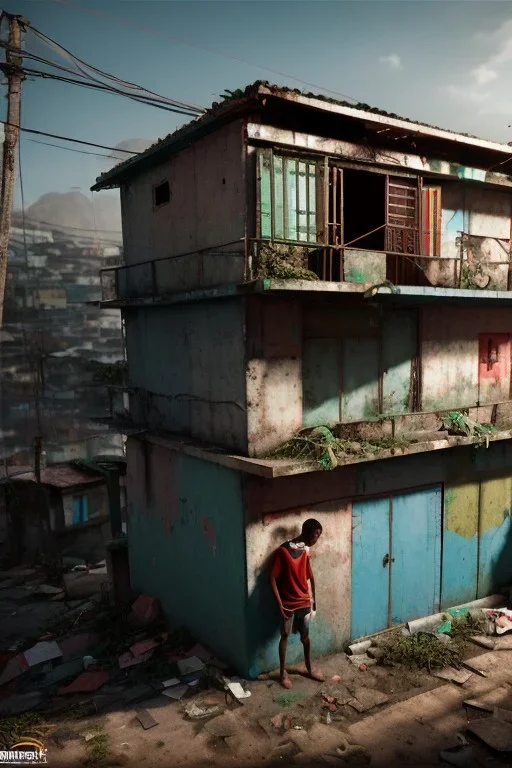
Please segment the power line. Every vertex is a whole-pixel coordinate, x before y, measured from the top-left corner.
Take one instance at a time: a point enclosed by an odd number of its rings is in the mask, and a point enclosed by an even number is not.
[[[16,126],[22,132],[68,141],[74,143],[100,148],[112,151],[125,153],[127,154],[136,155],[141,154],[138,152],[117,148],[81,140],[74,139],[70,137],[63,136],[27,128]],[[0,121],[4,125],[14,125],[4,121]]]
[[[116,16],[108,12],[93,9],[65,0],[53,0],[53,2],[86,12],[90,14],[111,20],[125,26],[133,27],[152,35],[204,51],[266,71],[271,73],[320,90],[357,103],[361,100],[353,97],[308,81],[304,80],[292,75],[271,68],[224,52],[214,47],[206,46],[178,37],[169,35],[151,27]]]
[[[170,106],[165,103],[160,103],[153,99],[142,96],[138,96],[127,94],[107,86],[96,83],[90,83],[72,78],[69,78],[59,75],[25,67],[23,71],[32,77],[39,77],[43,79],[49,79],[64,82],[92,89],[100,90],[109,93],[125,96],[137,102],[178,114],[191,117],[198,117],[197,113],[183,110],[180,108]]]
[[[82,150],[76,149],[72,147],[66,147],[59,145],[34,139],[26,139],[30,142],[52,147],[67,151],[78,153],[90,156],[95,156],[107,159],[113,159],[111,156],[100,153],[93,152],[89,152]]]
[[[30,224],[39,224],[43,225],[57,229],[74,230],[88,232],[95,232],[117,234],[122,234],[121,230],[99,229],[95,229],[88,227],[82,227],[70,226],[62,224],[57,224],[34,218],[30,218],[29,215],[26,220]]]
[[[202,114],[206,108],[196,105],[178,101],[161,95],[132,82],[123,80],[92,65],[85,62],[52,38],[46,35],[31,25],[30,30],[34,34],[43,42],[55,51],[62,57],[69,61],[82,76],[87,78],[96,82],[100,82],[87,71],[91,70],[103,78],[111,81],[125,88],[136,90],[142,94],[148,94],[166,102],[171,105],[180,107],[192,111],[197,114]],[[83,66],[87,70],[84,73]]]

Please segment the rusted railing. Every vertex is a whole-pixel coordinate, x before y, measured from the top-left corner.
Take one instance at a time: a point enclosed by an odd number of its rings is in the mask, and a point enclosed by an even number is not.
[[[103,301],[139,299],[161,297],[169,294],[201,288],[205,288],[227,283],[242,283],[246,277],[246,258],[244,241],[238,240],[211,248],[184,253],[149,261],[139,262],[112,268],[104,268],[100,273],[102,296]],[[236,250],[232,246],[239,246]]]
[[[344,244],[306,243],[302,241],[252,240],[249,261],[252,277],[259,277],[268,270],[268,251],[273,252],[270,275],[298,276],[306,270],[317,275],[320,280],[358,283],[390,281],[397,285],[401,285],[506,290],[510,289],[510,243],[505,240],[480,236],[474,236],[461,232],[453,244],[454,257],[446,257],[425,255],[411,251],[406,253],[389,250],[358,248],[355,244],[366,235]],[[416,239],[419,243],[422,236],[430,233],[420,230]]]

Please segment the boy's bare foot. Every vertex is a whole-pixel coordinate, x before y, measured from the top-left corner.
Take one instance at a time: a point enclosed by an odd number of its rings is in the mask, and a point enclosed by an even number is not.
[[[293,686],[292,682],[288,675],[289,674],[285,674],[280,678],[280,682],[284,689],[291,689]]]

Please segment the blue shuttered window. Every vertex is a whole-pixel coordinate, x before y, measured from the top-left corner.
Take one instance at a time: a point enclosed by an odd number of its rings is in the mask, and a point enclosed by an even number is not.
[[[88,495],[81,495],[73,498],[73,525],[85,522],[89,520]]]

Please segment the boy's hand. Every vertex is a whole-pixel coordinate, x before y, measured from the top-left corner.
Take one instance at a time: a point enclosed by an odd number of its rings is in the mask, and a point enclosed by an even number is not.
[[[280,608],[280,612],[284,620],[286,621],[293,615],[293,611],[290,611],[286,609],[281,604]]]

